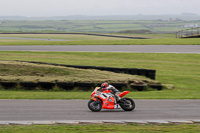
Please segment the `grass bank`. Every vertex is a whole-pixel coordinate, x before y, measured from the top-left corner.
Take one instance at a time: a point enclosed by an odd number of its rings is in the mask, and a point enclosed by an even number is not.
[[[138,133],[142,133],[146,132],[151,133],[159,132],[160,133],[166,132],[173,133],[171,132],[182,133],[196,133],[200,131],[200,127],[199,124],[182,124],[178,125],[172,124],[158,124],[160,125],[152,124],[143,125],[133,124],[123,125],[115,124],[109,125],[111,124],[103,125],[97,125],[99,124],[92,125],[94,124],[86,125],[64,125],[60,124],[62,125],[40,125],[22,126],[18,125],[6,126],[0,126],[0,133],[22,133],[26,132],[37,133],[42,133],[46,132],[51,133],[69,133],[67,132],[74,133],[91,133],[89,132],[101,133],[103,132],[108,133],[112,132],[119,133],[133,133],[131,132]]]
[[[156,80],[162,83],[175,85],[176,89],[172,90],[155,91],[145,92],[136,92],[130,93],[130,97],[141,99],[169,99],[167,98],[174,99],[200,99],[200,92],[199,90],[200,86],[199,82],[200,76],[200,54],[185,54],[165,53],[167,54],[161,53],[109,53],[87,52],[20,52],[12,51],[14,52],[0,51],[0,60],[13,60],[36,61],[62,64],[75,65],[81,65],[102,66],[115,67],[119,67],[126,68],[124,67],[137,68],[153,69],[157,70],[156,75]],[[85,99],[89,98],[90,92],[85,92],[87,96],[83,96],[82,98]],[[51,92],[44,92],[44,94],[47,93],[51,96]],[[67,91],[63,97],[67,98]],[[7,91],[7,94],[12,92]]]
[[[80,69],[67,67],[39,64],[27,63],[23,62],[9,61],[0,61],[0,81],[4,81],[23,82],[88,82],[92,83],[111,82],[121,82],[119,83],[135,82],[143,84],[148,83],[159,83],[155,81],[141,76],[131,75],[127,74],[110,72],[91,69]]]

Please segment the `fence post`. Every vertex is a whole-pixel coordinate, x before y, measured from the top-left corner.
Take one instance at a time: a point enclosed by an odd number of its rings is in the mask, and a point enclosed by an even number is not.
[[[176,38],[180,37],[178,35],[179,32],[176,32]]]

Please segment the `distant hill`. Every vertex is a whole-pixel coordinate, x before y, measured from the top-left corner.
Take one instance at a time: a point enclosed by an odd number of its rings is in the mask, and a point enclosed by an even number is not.
[[[66,16],[62,16],[44,17],[34,17],[16,16],[0,16],[0,20],[174,20],[178,19],[181,20],[200,20],[200,15],[192,13],[183,13],[181,14],[175,14],[157,15],[144,15],[140,14],[136,15],[117,15],[99,16],[94,16],[78,15]]]

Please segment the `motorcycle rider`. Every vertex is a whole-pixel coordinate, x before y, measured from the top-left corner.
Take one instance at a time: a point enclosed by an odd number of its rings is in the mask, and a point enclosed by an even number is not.
[[[99,92],[99,90],[103,92],[103,91],[110,90],[113,95],[115,96],[117,102],[118,101],[122,98],[119,96],[120,92],[120,91],[113,86],[108,84],[107,82],[103,83],[102,83],[100,88],[98,88],[95,90]]]

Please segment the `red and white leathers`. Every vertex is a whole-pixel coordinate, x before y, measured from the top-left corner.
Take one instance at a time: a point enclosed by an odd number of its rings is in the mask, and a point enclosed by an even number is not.
[[[120,92],[120,91],[113,86],[111,85],[106,86],[108,87],[101,88],[101,91],[105,91],[110,90],[111,93],[115,96],[116,100],[117,101],[118,101],[122,98],[119,96]]]

